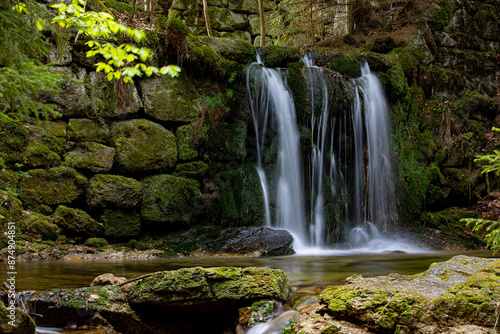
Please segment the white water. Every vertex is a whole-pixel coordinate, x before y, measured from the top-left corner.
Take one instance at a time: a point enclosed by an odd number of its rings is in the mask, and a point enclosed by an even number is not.
[[[381,83],[365,63],[362,67],[362,76],[348,83],[353,96],[353,104],[349,111],[335,117],[330,113],[328,84],[322,69],[314,66],[309,57],[304,57],[310,93],[311,115],[308,126],[311,130],[311,155],[309,160],[310,204],[304,202],[304,185],[302,159],[299,148],[299,134],[293,98],[286,84],[286,71],[279,69],[268,69],[259,62],[251,65],[247,72],[247,85],[255,128],[257,153],[257,170],[262,186],[267,226],[287,229],[294,238],[294,248],[298,255],[338,255],[357,253],[376,253],[393,252],[420,253],[424,250],[412,246],[408,240],[399,240],[386,234],[395,225],[397,217],[394,192],[392,159],[389,139],[390,131],[389,109]],[[278,157],[279,177],[274,192],[270,191],[262,159],[262,153],[265,142],[276,135],[280,136]],[[346,243],[336,248],[327,248],[329,235],[326,231],[333,226],[338,229],[337,234],[342,233]],[[337,207],[336,221],[325,221],[325,204],[333,204]],[[329,182],[334,203],[325,203],[325,181]],[[270,202],[276,203],[276,218],[271,220]],[[310,207],[308,215],[304,209]],[[271,192],[275,198],[270,198]]]

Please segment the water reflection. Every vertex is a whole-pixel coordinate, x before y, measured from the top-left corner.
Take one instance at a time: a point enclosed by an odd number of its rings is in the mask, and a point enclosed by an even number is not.
[[[163,259],[120,259],[96,260],[20,262],[16,264],[18,274],[16,278],[16,291],[37,290],[59,288],[74,288],[88,286],[96,276],[105,273],[112,273],[116,276],[123,276],[130,278],[155,271],[170,270],[198,266],[210,267],[219,266],[233,266],[242,267],[251,266],[275,268],[285,270],[293,286],[323,286],[331,284],[341,284],[345,278],[355,273],[370,276],[382,275],[390,273],[413,274],[426,270],[431,263],[446,260],[455,255],[464,254],[471,256],[492,257],[491,252],[485,251],[477,252],[446,252],[423,254],[386,254],[355,256],[295,256],[260,258],[236,257],[210,257]],[[2,271],[0,279],[5,282],[6,274]]]

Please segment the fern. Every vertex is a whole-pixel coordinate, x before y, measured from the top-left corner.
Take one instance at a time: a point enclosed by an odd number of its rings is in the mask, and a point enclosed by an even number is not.
[[[500,248],[500,221],[496,221],[483,219],[471,218],[468,218],[460,220],[467,223],[468,226],[474,224],[473,231],[477,232],[478,231],[484,231],[489,232],[484,237],[487,243],[487,246],[492,248],[494,255]]]

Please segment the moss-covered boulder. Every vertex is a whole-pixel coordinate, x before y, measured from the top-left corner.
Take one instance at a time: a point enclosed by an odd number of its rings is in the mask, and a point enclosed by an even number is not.
[[[64,152],[64,146],[66,143],[67,133],[66,128],[67,126],[65,122],[42,121],[36,125],[25,125],[29,130],[30,134],[28,142],[26,147],[25,162],[26,165],[33,168],[47,166],[58,165]]]
[[[357,58],[351,55],[343,53],[339,53],[332,56],[329,61],[331,68],[345,76],[353,77],[357,77],[361,76],[361,72],[360,63]]]
[[[0,225],[7,222],[13,221],[17,221],[21,217],[22,213],[22,205],[21,201],[17,198],[15,194],[9,191],[0,190]]]
[[[111,134],[113,145],[115,149],[115,165],[119,171],[126,172],[168,171],[174,166],[177,160],[177,153],[176,142],[174,134],[158,124],[144,119],[136,119],[127,121],[113,122],[111,129]]]
[[[13,308],[7,307],[0,301],[0,332],[6,334],[36,334],[36,327],[35,323],[31,317],[26,313],[19,308],[11,307]]]
[[[293,48],[287,48],[271,45],[273,46],[266,46],[259,49],[259,54],[264,65],[268,67],[287,67],[287,64],[299,61],[301,57],[299,49]]]
[[[140,83],[143,94],[144,106],[146,114],[159,120],[164,121],[193,122],[201,115],[201,110],[200,97],[191,80],[183,70],[178,77],[174,78],[167,75],[141,81]]]
[[[431,265],[427,271],[416,275],[404,275],[394,274],[366,279],[358,274],[347,279],[347,285],[329,287],[320,295],[320,303],[326,307],[319,311],[337,319],[346,319],[378,332],[387,332],[402,331],[421,334],[433,332],[450,333],[455,328],[462,326],[480,327],[485,331],[494,327],[496,316],[494,310],[497,304],[496,300],[500,295],[500,261],[496,259],[486,259],[459,255],[445,262]]]
[[[140,203],[142,196],[142,186],[140,182],[134,179],[118,175],[98,174],[90,178],[87,188],[86,199],[87,205],[91,207],[114,208],[130,208],[135,206]]]
[[[197,144],[198,139],[195,134],[195,130],[192,124],[182,126],[178,127],[175,134],[176,135],[178,156],[179,160],[191,160],[197,158],[199,154]]]
[[[248,42],[246,42],[244,38],[235,39],[221,38],[206,37],[200,36],[199,38],[200,42],[202,42],[208,45],[225,59],[235,61],[241,64],[248,64],[254,61],[255,57],[255,48]]]
[[[24,178],[20,181],[18,186],[21,191],[19,197],[25,206],[36,206],[41,204],[54,205],[65,203],[71,203],[79,198],[82,194],[88,181],[86,177],[72,168],[66,167],[55,167],[46,170],[40,169],[31,170],[27,173],[31,176],[28,178]]]
[[[233,160],[242,161],[246,155],[246,149],[247,125],[243,122],[238,122],[234,123],[223,123],[216,127],[205,127],[203,132],[201,135],[201,143],[212,159],[218,161],[228,161]]]
[[[223,309],[251,303],[257,299],[271,299],[283,301],[288,298],[290,291],[289,279],[282,270],[263,268],[252,268],[219,267],[209,268],[196,267],[170,271],[156,272],[151,276],[132,284],[129,295],[129,300],[132,305],[146,307],[164,307],[180,309],[197,310],[204,313],[215,313]]]
[[[54,223],[62,229],[63,234],[69,237],[90,237],[102,235],[104,228],[102,224],[93,219],[84,211],[80,209],[70,208],[62,205],[58,206],[53,215]]]
[[[256,0],[230,0],[229,3],[229,9],[235,11],[247,13],[259,13],[259,8],[258,1]],[[265,11],[274,10],[276,9],[276,3],[270,0],[264,0],[263,3],[264,9]]]
[[[15,171],[3,168],[0,168],[0,190],[15,189],[16,189],[19,181],[21,177],[20,173]]]
[[[201,179],[209,169],[208,164],[202,161],[195,161],[181,164],[177,164],[174,174],[176,176],[197,179]]]
[[[0,137],[0,166],[4,165],[13,166],[17,163],[24,163],[25,152],[29,136],[29,130],[23,122],[13,120],[9,118],[0,116],[0,129],[2,129],[2,134]]]
[[[243,30],[247,27],[248,23],[247,19],[244,15],[240,13],[236,13],[232,11],[227,8],[223,8],[210,6],[208,9],[208,13],[210,20],[211,27],[215,30],[226,31]]]
[[[104,235],[108,237],[119,239],[129,239],[135,237],[139,235],[141,231],[141,218],[140,213],[132,210],[105,210],[103,214],[100,218],[104,225]]]
[[[65,154],[64,161],[65,165],[78,169],[87,170],[96,173],[108,172],[112,168],[115,154],[115,149],[99,143],[91,142],[82,142],[77,144],[69,151]]]
[[[88,325],[107,327],[109,332],[125,332],[134,334],[145,333],[157,333],[144,323],[142,323],[135,313],[130,307],[127,302],[125,293],[117,286],[108,285],[106,286],[98,286],[76,289],[56,289],[39,292],[32,295],[28,302],[27,306],[33,309],[36,309],[39,314],[43,315],[38,322],[39,325],[44,326],[62,327],[69,323],[75,323],[79,326]]]
[[[87,119],[70,119],[68,125],[68,137],[69,141],[78,142],[95,142],[103,144],[109,144],[110,138],[110,133],[109,126],[105,123],[97,120]]]
[[[147,177],[141,181],[143,188],[142,208],[141,213],[142,219],[151,223],[187,223],[194,222],[195,218],[200,214],[201,202],[200,184],[195,180],[164,174],[160,174]]]
[[[42,214],[37,213],[28,211],[25,211],[23,214],[20,225],[23,234],[27,235],[37,240],[56,240],[60,234],[59,233],[60,231],[58,226],[52,222],[50,218]]]

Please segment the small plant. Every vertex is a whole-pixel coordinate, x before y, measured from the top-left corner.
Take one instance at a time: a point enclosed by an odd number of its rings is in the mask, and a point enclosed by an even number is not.
[[[108,244],[106,240],[102,238],[90,238],[85,241],[85,245],[86,245],[90,247],[94,247],[98,248],[106,246]]]

